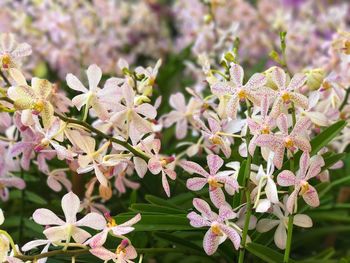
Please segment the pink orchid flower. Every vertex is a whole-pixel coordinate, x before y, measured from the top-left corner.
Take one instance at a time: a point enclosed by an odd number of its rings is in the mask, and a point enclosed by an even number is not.
[[[154,119],[157,114],[155,107],[148,103],[143,103],[137,100],[135,92],[131,86],[126,82],[122,87],[122,91],[124,104],[120,103],[116,103],[116,112],[111,117],[110,121],[116,124],[121,130],[125,130],[126,134],[131,140],[134,145],[137,144],[144,134],[152,132],[152,127],[151,122],[142,117],[143,116],[149,119]]]
[[[274,236],[274,241],[277,247],[284,250],[286,246],[289,215],[288,209],[286,209],[286,198],[284,198],[284,204],[277,204],[273,205],[273,215],[278,218],[276,219],[264,218],[259,221],[256,226],[256,230],[261,233],[267,232],[277,226]],[[310,228],[313,224],[311,219],[308,215],[302,214],[296,214],[293,218],[293,224],[300,227],[306,228]],[[284,212],[283,214],[282,209]]]
[[[78,110],[81,110],[82,106],[85,104],[88,110],[91,106],[101,120],[106,120],[109,118],[109,114],[105,107],[101,101],[101,97],[103,92],[98,86],[100,81],[102,77],[102,71],[97,65],[93,64],[94,65],[90,65],[86,72],[89,84],[89,89],[86,88],[77,77],[70,73],[66,76],[66,80],[67,84],[71,89],[82,92],[84,94],[77,95],[71,100]]]
[[[130,177],[131,174],[130,173],[129,175],[127,170],[129,165],[129,164],[125,162],[119,164],[113,168],[113,173],[112,175],[116,177],[114,185],[115,187],[119,192],[121,194],[125,193],[127,187],[131,189],[138,189],[140,186],[140,184],[132,181],[127,178],[128,174]]]
[[[214,147],[215,148],[217,147],[222,151],[226,158],[229,158],[231,155],[231,141],[225,136],[223,136],[227,134],[222,131],[222,126],[220,122],[213,118],[209,117],[208,120],[209,129],[199,118],[195,118],[195,123],[199,126],[202,131],[203,136],[209,141],[210,145]]]
[[[273,98],[275,98],[272,108],[271,112],[271,116],[275,118],[279,116],[282,111],[284,105],[292,101],[295,105],[304,109],[308,109],[308,99],[303,95],[295,91],[302,87],[307,79],[306,75],[301,73],[295,74],[287,86],[287,76],[283,69],[276,67],[271,71],[271,76],[273,81],[277,87],[277,91],[271,90],[273,93]]]
[[[277,121],[277,125],[282,134],[261,134],[256,140],[256,145],[263,147],[267,147],[275,153],[273,161],[275,166],[279,169],[282,167],[284,157],[284,153],[286,148],[293,152],[298,148],[304,152],[311,152],[311,147],[310,142],[306,139],[305,132],[310,125],[310,120],[307,118],[303,118],[298,120],[290,134],[288,134],[288,123],[286,114],[281,114]]]
[[[235,219],[236,215],[229,206],[224,205],[219,208],[219,215],[212,211],[208,203],[198,198],[194,198],[193,203],[194,207],[201,213],[199,214],[196,212],[191,212],[186,216],[190,221],[191,226],[198,228],[203,227],[210,227],[206,233],[203,240],[203,247],[205,251],[209,256],[215,253],[219,245],[225,241],[228,237],[231,240],[236,250],[238,250],[240,245],[241,239],[239,232],[238,234],[239,229],[234,223],[228,222],[228,220]]]
[[[72,131],[70,135],[70,140],[83,151],[86,155],[79,154],[78,159],[78,163],[80,167],[77,170],[78,173],[81,174],[89,172],[94,170],[96,176],[99,182],[104,186],[108,186],[108,181],[106,177],[101,170],[99,166],[100,166],[102,162],[102,158],[101,154],[107,149],[110,144],[109,142],[104,143],[98,150],[95,150],[96,146],[96,142],[94,138],[85,135],[81,135],[78,131]]]
[[[152,144],[151,146],[144,144],[143,145],[143,149],[150,157],[149,161],[148,162],[148,168],[151,173],[155,175],[159,174],[160,172],[162,175],[162,185],[164,190],[168,197],[170,197],[170,187],[167,178],[168,177],[173,180],[177,179],[176,178],[176,172],[174,171],[175,167],[175,160],[174,156],[166,157],[159,155],[160,150],[161,146],[161,143],[159,139],[154,139]]]
[[[106,241],[107,237],[110,232],[114,235],[118,237],[124,238],[124,234],[125,235],[133,231],[134,229],[133,225],[140,221],[141,219],[141,215],[139,214],[135,215],[134,217],[127,221],[123,223],[118,225],[113,217],[111,217],[109,213],[105,213],[105,216],[107,220],[107,224],[106,225],[102,231],[91,238],[86,242],[90,247],[95,248],[103,246],[103,245]]]
[[[226,171],[218,172],[224,163],[224,161],[217,155],[211,154],[207,156],[207,162],[209,167],[210,173],[204,170],[199,164],[189,161],[182,161],[180,165],[184,170],[192,174],[192,173],[199,174],[205,178],[197,177],[188,179],[186,184],[187,188],[193,191],[197,191],[203,188],[207,183],[209,186],[209,190],[210,198],[214,205],[218,208],[221,206],[226,204],[225,197],[224,193],[221,188],[225,188],[226,192],[230,195],[232,195],[236,192],[238,192],[239,186],[236,179],[231,175],[236,171]]]
[[[80,227],[88,227],[97,230],[102,230],[106,226],[106,222],[103,216],[97,213],[92,212],[87,214],[81,219],[77,221],[76,216],[80,208],[80,201],[77,195],[75,195],[72,191],[63,196],[61,203],[63,211],[65,215],[65,222],[61,219],[50,210],[46,209],[37,209],[33,214],[33,220],[38,224],[46,226],[51,226],[44,230],[44,234],[50,241],[55,242],[60,242],[62,241],[69,242],[72,237],[77,243],[82,243],[92,236],[86,231]]]
[[[188,129],[188,122],[192,120],[194,115],[199,113],[202,103],[198,100],[194,98],[191,98],[187,105],[183,94],[178,92],[178,93],[171,95],[169,101],[170,104],[174,110],[164,116],[164,126],[169,127],[175,123],[176,123],[176,129],[175,133],[177,139],[182,139],[186,137]]]
[[[0,35],[0,54],[1,68],[6,69],[12,68],[18,66],[19,59],[23,57],[28,56],[32,53],[32,49],[30,45],[26,43],[17,44],[15,40],[15,38],[14,34],[8,33],[4,33]]]
[[[7,176],[0,176],[0,199],[3,201],[7,201],[9,198],[9,189],[7,188],[12,188],[12,187],[16,188],[20,190],[24,189],[26,186],[24,180],[15,176],[9,175],[5,175]]]
[[[137,257],[137,252],[136,250],[130,243],[127,239],[125,239],[121,241],[121,242],[114,253],[107,249],[103,247],[98,247],[92,248],[89,250],[91,254],[105,261],[106,262],[110,260],[114,262],[121,263],[132,263],[135,261],[131,261]]]
[[[300,168],[296,175],[292,172],[288,170],[281,171],[277,177],[277,183],[281,186],[294,186],[294,190],[290,195],[287,202],[286,206],[289,213],[297,212],[297,202],[298,194],[302,196],[305,202],[312,207],[317,207],[320,203],[317,191],[313,186],[309,185],[308,180],[319,175],[321,171],[321,167],[325,164],[323,159],[321,156],[317,155],[310,159],[309,153],[304,152],[300,159]]]
[[[244,73],[243,69],[239,64],[230,63],[230,82],[217,82],[212,85],[211,88],[212,93],[219,96],[225,96],[229,94],[230,98],[227,105],[227,110],[228,116],[232,118],[236,118],[238,108],[240,100],[249,100],[255,105],[260,106],[261,95],[264,94],[265,89],[264,86],[266,82],[266,78],[263,74],[257,73],[252,76],[244,86],[243,81]]]
[[[62,123],[58,118],[54,118],[50,126],[46,129],[42,129],[39,122],[37,120],[36,130],[41,133],[43,137],[38,145],[35,146],[34,150],[37,152],[45,152],[49,145],[54,149],[57,154],[58,159],[63,160],[73,160],[76,155],[75,153],[67,149],[58,143],[58,141],[62,142],[63,140],[61,125]]]
[[[247,118],[247,123],[250,131],[253,136],[250,141],[248,148],[249,153],[253,156],[256,146],[256,139],[258,138],[260,134],[268,134],[272,131],[275,126],[275,119],[270,116],[268,116],[269,105],[268,96],[264,96],[261,103],[261,119],[259,119]]]

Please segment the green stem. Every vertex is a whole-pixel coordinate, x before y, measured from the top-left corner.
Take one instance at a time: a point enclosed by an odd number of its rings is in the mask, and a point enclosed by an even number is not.
[[[9,241],[14,254],[16,257],[19,254],[16,247],[14,242],[12,238],[6,231],[2,230],[0,230],[0,234],[1,234],[7,237]]]
[[[284,257],[284,263],[288,263],[289,262],[289,258],[291,249],[292,238],[293,230],[293,215],[290,215],[288,221],[287,238],[287,242]]]
[[[66,117],[60,114],[55,112],[55,114],[54,115],[58,117],[62,120],[67,123],[70,123],[77,124],[84,127],[90,131],[105,139],[118,144],[122,146],[128,150],[136,156],[137,156],[147,161],[149,160],[149,156],[142,152],[136,149],[131,145],[125,141],[120,140],[116,138],[110,136],[100,131],[89,124],[85,122],[79,120]]]
[[[245,250],[246,242],[248,231],[251,213],[252,213],[251,208],[251,201],[250,192],[248,187],[248,183],[251,171],[251,165],[252,157],[249,153],[248,148],[250,141],[250,130],[248,129],[247,131],[246,138],[247,152],[248,150],[247,160],[245,168],[243,184],[242,186],[245,191],[246,203],[246,212],[244,225],[242,234],[242,238],[241,243],[242,247],[239,253],[239,263],[243,263],[244,262]],[[250,118],[251,114],[251,107],[249,103],[250,102],[247,102],[247,107],[248,115]]]
[[[101,137],[110,141],[118,144],[122,146],[128,150],[136,156],[137,156],[147,161],[150,159],[149,156],[142,152],[136,149],[126,141],[123,141],[108,135],[95,128],[86,122],[71,118],[69,118],[56,112],[53,114],[63,121],[67,123],[71,123],[79,125],[85,128]],[[7,97],[0,97],[0,100],[3,100],[8,102],[12,104],[14,104],[13,100]]]
[[[287,237],[286,250],[285,248],[284,259],[284,263],[288,263],[291,249],[292,238],[293,232],[293,222],[294,218],[292,214],[290,214],[288,220]],[[296,117],[294,103],[292,103],[292,113],[293,127],[295,126],[296,122]],[[290,161],[290,170],[295,173],[294,156],[293,152]],[[290,189],[289,192],[290,194],[292,191],[292,189]]]
[[[339,111],[342,111],[345,106],[347,105],[349,96],[350,94],[350,87],[349,87],[346,89],[346,93],[343,101],[339,108]]]
[[[12,85],[6,76],[3,72],[4,71],[0,70],[0,75],[8,86],[11,87]]]

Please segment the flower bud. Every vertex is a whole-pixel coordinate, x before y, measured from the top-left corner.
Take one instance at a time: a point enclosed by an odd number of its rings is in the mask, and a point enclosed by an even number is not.
[[[306,74],[307,78],[306,84],[309,89],[311,90],[315,90],[319,89],[325,77],[325,73],[323,69],[317,68],[315,69],[305,70],[304,73]]]
[[[104,186],[100,184],[99,189],[99,195],[105,200],[109,200],[112,196],[112,190],[110,186]]]

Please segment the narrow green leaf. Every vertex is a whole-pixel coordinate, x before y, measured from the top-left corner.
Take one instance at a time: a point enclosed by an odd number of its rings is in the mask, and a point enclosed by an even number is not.
[[[254,255],[268,263],[278,263],[283,262],[284,255],[266,246],[256,243],[249,243],[247,246],[247,250]],[[297,262],[291,259],[290,258],[289,263],[293,263]]]
[[[163,213],[166,214],[184,214],[186,211],[169,207],[162,206],[158,205],[148,204],[143,204],[137,203],[131,205],[131,209],[132,211],[141,212],[149,212],[157,214]]]

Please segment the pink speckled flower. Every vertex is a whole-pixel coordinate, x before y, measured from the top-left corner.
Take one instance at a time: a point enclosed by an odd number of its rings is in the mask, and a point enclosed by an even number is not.
[[[168,197],[170,197],[170,189],[169,184],[167,178],[168,177],[173,180],[177,179],[176,178],[176,172],[174,171],[175,165],[175,160],[174,156],[166,157],[159,155],[160,150],[161,146],[160,140],[156,139],[152,142],[152,144],[151,148],[147,145],[146,144],[142,144],[144,149],[146,152],[150,157],[149,161],[148,162],[148,168],[151,173],[155,175],[159,174],[160,172],[162,175],[162,186]]]
[[[312,207],[316,207],[320,205],[318,194],[316,190],[313,186],[309,185],[308,180],[318,175],[321,171],[321,167],[325,165],[323,158],[317,155],[310,159],[310,154],[304,152],[301,157],[300,162],[300,168],[296,175],[289,170],[285,170],[280,173],[277,178],[277,183],[281,186],[294,186],[294,191],[290,195],[286,204],[287,209],[289,213],[297,212],[297,200],[298,194],[302,196],[305,202]]]
[[[272,69],[271,76],[273,81],[277,87],[277,91],[273,91],[275,100],[272,107],[271,114],[272,117],[278,117],[282,111],[284,105],[292,102],[296,105],[304,109],[308,109],[308,99],[303,95],[295,91],[302,87],[307,79],[306,75],[299,73],[294,75],[287,86],[287,76],[283,69],[277,67]]]
[[[127,239],[125,239],[121,241],[121,242],[114,253],[107,249],[103,247],[94,247],[89,250],[91,254],[105,261],[106,262],[110,260],[113,260],[113,262],[122,263],[132,263],[135,261],[131,261],[137,257],[137,252],[136,250],[130,243]]]
[[[219,215],[212,211],[208,203],[201,199],[195,198],[193,202],[194,207],[201,213],[199,214],[196,212],[191,212],[186,216],[190,221],[191,226],[198,228],[203,227],[210,227],[206,233],[203,240],[203,247],[205,251],[209,256],[215,253],[219,245],[225,241],[228,237],[231,240],[236,250],[240,247],[241,238],[237,230],[239,229],[234,223],[228,224],[226,220],[234,219],[238,216],[232,210],[229,206],[224,205],[219,208]]]
[[[264,94],[265,88],[263,88],[266,82],[266,78],[263,74],[257,73],[252,76],[244,86],[243,81],[244,73],[243,69],[239,64],[230,63],[230,81],[226,82],[217,82],[212,85],[211,88],[212,93],[219,96],[223,96],[227,95],[231,96],[227,106],[227,112],[230,117],[234,118],[236,117],[240,99],[241,100],[247,100],[251,101],[255,105],[260,105],[261,95]]]
[[[214,205],[219,208],[221,206],[226,204],[225,197],[224,193],[221,188],[224,187],[227,193],[231,195],[238,191],[239,187],[238,183],[234,176],[230,176],[235,172],[231,170],[218,172],[218,171],[222,166],[225,162],[217,155],[211,154],[207,156],[207,162],[209,167],[210,173],[204,170],[199,164],[189,161],[182,161],[180,165],[185,170],[190,173],[196,173],[204,177],[196,177],[188,179],[186,184],[187,188],[193,191],[197,191],[203,188],[207,183],[209,186],[209,190],[210,198]]]
[[[269,96],[265,95],[262,100],[261,105],[261,119],[259,119],[247,118],[247,123],[251,133],[254,135],[251,139],[248,149],[250,154],[253,155],[256,147],[256,139],[262,134],[269,134],[271,131],[275,126],[275,119],[270,116],[268,116],[269,104],[268,97]]]
[[[256,140],[256,144],[263,147],[267,147],[275,153],[273,161],[275,166],[279,169],[282,167],[284,157],[284,153],[286,148],[291,151],[295,151],[297,147],[304,152],[311,152],[311,146],[309,141],[308,141],[303,133],[307,130],[310,124],[310,119],[306,118],[299,119],[290,134],[288,134],[288,123],[286,114],[281,114],[277,121],[277,125],[281,133],[279,134],[263,134],[259,136]]]

